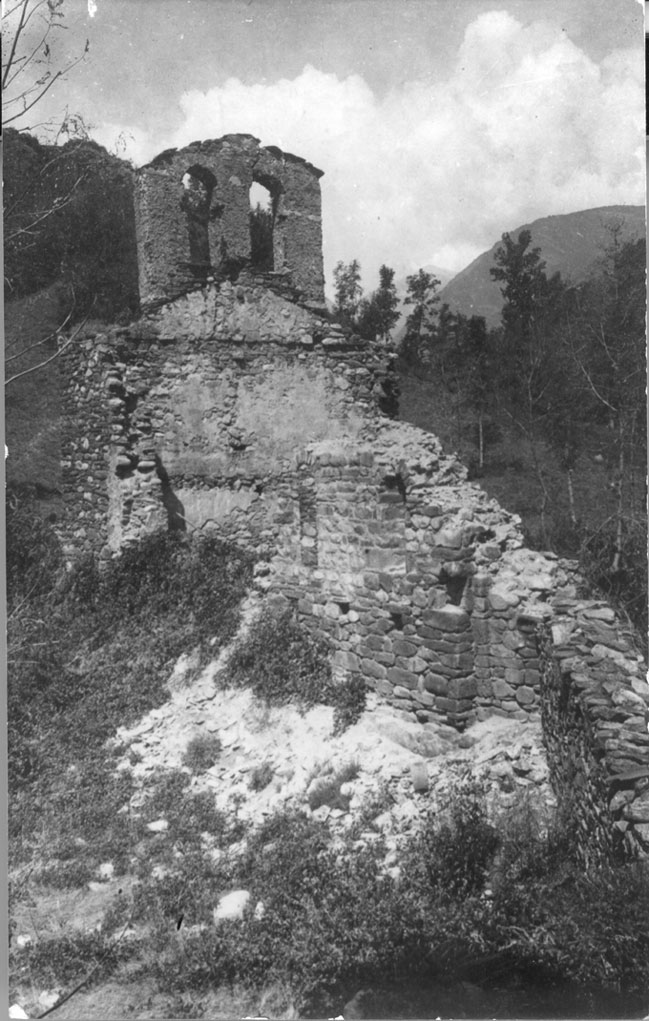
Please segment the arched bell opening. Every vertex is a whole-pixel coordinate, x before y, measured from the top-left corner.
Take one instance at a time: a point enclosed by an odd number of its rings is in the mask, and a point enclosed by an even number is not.
[[[211,218],[213,194],[217,183],[216,178],[208,169],[199,165],[193,165],[187,169],[182,178],[183,195],[180,203],[186,214],[189,245],[189,268],[196,279],[205,280],[212,268],[208,226]]]
[[[265,175],[255,176],[250,189],[250,225],[251,265],[260,271],[269,272],[279,268],[277,256],[278,240],[276,229],[282,190],[281,184],[273,177]]]

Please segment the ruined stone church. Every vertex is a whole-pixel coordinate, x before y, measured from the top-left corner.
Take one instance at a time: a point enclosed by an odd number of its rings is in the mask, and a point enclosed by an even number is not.
[[[108,558],[152,530],[213,530],[225,539],[258,551],[257,584],[290,603],[301,621],[330,638],[335,674],[340,683],[355,674],[399,711],[423,722],[440,717],[460,729],[493,713],[518,718],[541,714],[555,787],[579,793],[577,809],[603,853],[619,845],[634,853],[649,849],[649,744],[645,668],[622,621],[601,601],[583,598],[575,564],[525,549],[518,521],[467,479],[465,467],[431,435],[398,420],[398,382],[391,352],[334,322],[324,306],[320,171],[303,159],[260,144],[250,135],[229,135],[163,153],[136,173],[135,200],[141,314],[133,324],[82,337],[64,351],[63,513],[58,527],[70,559],[86,551]],[[272,264],[256,265],[250,230],[250,188],[256,181],[271,193]]]

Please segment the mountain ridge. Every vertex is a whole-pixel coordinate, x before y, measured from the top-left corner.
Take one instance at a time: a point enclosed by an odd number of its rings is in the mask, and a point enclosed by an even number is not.
[[[642,235],[645,230],[645,206],[614,205],[543,217],[508,231],[516,239],[522,230],[531,230],[532,246],[540,248],[548,276],[558,271],[564,280],[577,284],[587,278],[593,271],[607,241],[610,229],[619,224],[624,239]],[[503,300],[499,284],[491,279],[489,270],[494,264],[494,254],[501,243],[501,238],[440,289],[440,297],[452,310],[468,316],[475,315],[484,316],[488,326],[499,326]]]

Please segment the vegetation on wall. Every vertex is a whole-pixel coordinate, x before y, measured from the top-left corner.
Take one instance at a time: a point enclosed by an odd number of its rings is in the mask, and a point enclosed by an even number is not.
[[[231,685],[249,687],[269,705],[297,704],[304,710],[318,704],[326,704],[334,707],[335,732],[339,732],[359,720],[365,705],[365,684],[357,675],[341,683],[335,683],[332,677],[329,645],[323,637],[310,632],[296,621],[289,609],[280,614],[264,611],[237,642],[229,657],[224,673],[224,680]]]

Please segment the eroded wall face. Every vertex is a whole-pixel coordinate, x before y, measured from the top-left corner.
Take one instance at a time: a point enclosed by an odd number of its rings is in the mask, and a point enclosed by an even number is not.
[[[164,153],[137,173],[135,195],[141,301],[144,307],[167,301],[199,286],[210,277],[234,277],[251,264],[250,189],[254,181],[269,189],[272,199],[274,268],[271,275],[289,282],[299,300],[321,306],[325,303],[322,255],[320,172],[305,161],[275,149],[262,149],[252,136],[234,135]]]

